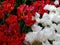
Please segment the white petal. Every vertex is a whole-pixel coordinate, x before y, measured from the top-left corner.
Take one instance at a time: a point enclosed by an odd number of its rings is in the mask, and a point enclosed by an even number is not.
[[[46,28],[37,33],[37,36],[38,40],[42,42],[48,39],[53,40],[54,38],[54,31],[49,29],[49,28],[46,27]]]
[[[55,11],[56,9],[57,8],[53,5],[47,5],[49,4],[45,5],[44,9],[47,10],[51,11]]]
[[[55,39],[56,41],[59,40],[60,42],[60,34],[56,33],[55,35]]]
[[[35,32],[39,31],[43,28],[35,24],[31,26],[32,31]]]
[[[48,19],[43,18],[43,19],[40,20],[40,24],[41,22],[43,26],[48,26],[46,25],[51,26],[52,25],[52,21]]]
[[[57,33],[59,33],[60,35],[60,25],[59,23],[56,27]]]
[[[55,0],[54,4],[57,5],[59,5],[59,0]]]
[[[53,45],[60,45],[60,41],[55,41],[54,40]]]
[[[40,14],[36,12],[35,17],[36,23],[39,23],[40,21]]]
[[[60,8],[59,6],[56,10],[56,11],[58,14],[59,16],[60,14]]]
[[[42,31],[38,32],[37,36],[37,40],[41,42],[45,41],[47,38],[44,34],[44,33],[45,32]]]
[[[44,43],[43,41],[43,45],[51,45],[47,39]]]
[[[25,41],[29,42],[31,44],[36,38],[36,36],[37,32],[30,32],[26,34]]]
[[[54,21],[56,23],[60,23],[60,16],[58,15],[57,15],[53,17],[52,21]]]

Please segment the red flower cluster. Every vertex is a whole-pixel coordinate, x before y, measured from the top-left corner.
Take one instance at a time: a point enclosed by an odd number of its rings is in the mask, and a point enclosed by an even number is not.
[[[19,31],[20,29],[20,25],[17,23],[13,23],[15,24],[10,24],[8,28],[6,24],[0,25],[0,45],[23,45],[24,37],[25,37],[25,33],[24,33],[21,35]]]
[[[2,10],[0,10],[0,20],[3,19],[5,15],[4,16],[4,11]]]
[[[15,4],[16,2],[16,0],[4,0],[12,4]]]
[[[21,32],[20,28],[21,30],[20,26],[21,28],[19,21],[23,20],[24,24],[25,25],[29,27],[31,27],[35,22],[36,21],[32,19],[33,15],[34,17],[36,12],[37,12],[42,15],[46,12],[48,13],[48,11],[43,9],[46,4],[50,4],[54,5],[54,2],[52,2],[49,0],[43,1],[45,0],[38,0],[34,2],[31,3],[31,5],[23,4],[21,4],[21,5],[17,7],[17,11],[15,12],[18,14],[11,14],[11,13],[15,8],[16,0],[6,0],[2,2],[1,1],[0,8],[0,20],[4,19],[4,20],[3,24],[0,24],[0,45],[23,45],[23,42],[25,37],[25,33],[22,33],[21,35],[20,30]],[[7,14],[8,17],[6,17]],[[55,6],[57,6],[56,4]],[[9,14],[9,15],[8,16],[8,14]],[[1,22],[2,22],[2,21],[1,20]],[[59,1],[60,1],[60,0],[59,0]]]
[[[22,33],[21,35],[20,30],[20,24],[18,23],[18,19],[16,15],[10,14],[11,11],[13,11],[14,7],[15,2],[16,4],[15,0],[6,0],[2,2],[0,6],[0,20],[4,19],[4,23],[2,24],[0,24],[0,45],[23,45],[24,37],[25,37],[25,33]],[[6,18],[7,13],[9,13],[9,16]]]
[[[9,24],[17,23],[18,21],[18,20],[17,16],[13,15],[11,15],[6,19],[6,23]]]
[[[9,3],[11,2],[5,1],[3,3],[2,1],[2,6],[4,11],[9,12],[11,12],[14,8],[14,4]]]
[[[34,8],[33,6],[29,6],[25,4],[22,5],[21,5],[17,8],[17,12],[19,20],[24,20],[25,24],[28,26],[30,26],[34,24],[35,22],[35,20],[32,20],[33,13],[31,12],[35,9]]]

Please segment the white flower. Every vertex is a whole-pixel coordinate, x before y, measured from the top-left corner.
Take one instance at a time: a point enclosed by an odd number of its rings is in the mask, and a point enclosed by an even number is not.
[[[56,15],[58,15],[56,13],[52,12],[50,12],[48,16],[51,21],[52,21],[52,18]]]
[[[42,42],[42,45],[51,45],[47,39],[45,42]]]
[[[40,17],[40,14],[36,12],[35,16],[38,17]]]
[[[39,31],[43,28],[41,27],[36,24],[35,24],[31,26],[32,31],[35,32]]]
[[[54,40],[54,34],[55,36],[54,28],[53,27],[49,28],[47,26],[44,30],[43,28],[45,36],[50,40]]]
[[[47,10],[51,11],[55,11],[56,9],[57,8],[53,5],[52,5],[46,4],[48,5],[45,5],[44,9]]]
[[[37,40],[41,42],[48,40],[47,39],[47,37],[45,36],[43,31],[41,31],[37,33]]]
[[[56,23],[60,23],[60,15],[57,15],[53,17],[52,21],[54,21]]]
[[[48,39],[53,40],[54,36],[54,31],[49,29],[47,26],[46,28],[37,33],[37,39],[42,42]]]
[[[60,41],[60,34],[56,33],[55,35],[55,39],[56,41]]]
[[[60,14],[60,8],[59,6],[56,10],[56,12],[59,16]]]
[[[48,15],[50,15],[48,13],[44,13],[42,18],[44,18],[49,19]]]
[[[47,26],[47,25],[51,26],[52,25],[52,21],[50,20],[50,16],[46,13],[44,13],[42,18],[40,20],[40,24],[41,22],[43,26]]]
[[[49,28],[53,28],[51,30],[53,29],[55,31],[57,25],[52,23],[51,27]]]
[[[59,5],[59,0],[55,0],[54,4],[57,5]]]
[[[57,33],[59,33],[60,35],[60,25],[59,23],[56,27]]]
[[[36,36],[37,32],[30,32],[26,34],[25,41],[29,42],[31,45],[32,43],[36,38]]]
[[[40,24],[41,22],[43,26],[51,26],[52,24],[51,20],[48,20],[44,18],[43,17],[40,21]]]
[[[39,23],[40,21],[40,13],[39,15],[36,11],[35,17],[36,23]]]
[[[53,41],[53,45],[60,45],[60,41]]]

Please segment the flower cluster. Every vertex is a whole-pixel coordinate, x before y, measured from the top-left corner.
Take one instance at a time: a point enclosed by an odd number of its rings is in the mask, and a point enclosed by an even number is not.
[[[33,32],[30,32],[26,34],[25,40],[27,45],[30,45],[28,44],[32,45],[33,45],[35,41],[35,45],[38,45],[36,44],[41,45],[60,45],[59,41],[60,43],[60,14],[59,10],[60,12],[60,7],[56,7],[55,5],[46,4],[44,8],[44,9],[49,11],[49,13],[44,13],[42,17],[41,16],[40,14],[36,12],[35,16],[33,17],[36,21],[31,27],[31,28]],[[56,3],[56,2],[57,1],[53,2]],[[37,44],[36,42],[37,40]],[[29,42],[30,43],[28,43],[28,42]]]
[[[59,6],[60,0],[51,1],[49,0],[44,1],[46,0],[34,0],[36,1],[28,0],[21,0],[23,1],[17,0],[3,0],[5,1],[0,1],[0,45],[26,45],[24,44],[29,45],[35,45],[36,42],[36,45],[60,45],[59,41],[60,43],[60,19],[59,21],[60,17],[60,6],[59,8],[60,4]],[[30,2],[29,4],[27,3]]]

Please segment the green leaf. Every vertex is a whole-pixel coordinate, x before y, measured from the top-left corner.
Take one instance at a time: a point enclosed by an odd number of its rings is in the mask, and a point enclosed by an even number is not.
[[[3,24],[4,22],[4,18],[0,20],[0,24]]]
[[[27,33],[32,31],[31,28],[31,27],[26,26],[23,20],[21,21],[19,21],[20,27],[20,33],[25,33],[23,32]]]
[[[0,0],[0,2],[3,2],[5,0]]]
[[[15,8],[16,7],[17,7],[21,4],[21,0],[16,0]]]
[[[35,0],[29,0],[32,2],[37,1]]]
[[[27,0],[22,0],[22,3],[26,3]]]

